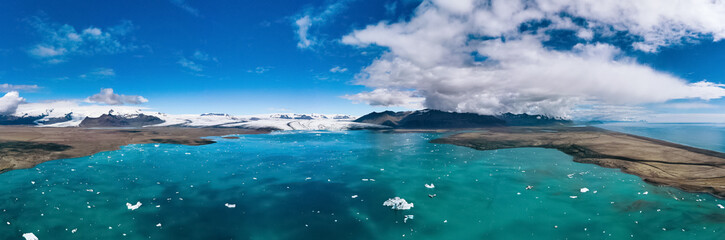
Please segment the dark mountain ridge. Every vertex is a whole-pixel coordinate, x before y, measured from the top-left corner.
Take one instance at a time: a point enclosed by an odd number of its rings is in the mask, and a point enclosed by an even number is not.
[[[394,111],[375,112],[365,115],[355,120],[355,122],[377,124],[402,129],[440,129],[473,128],[509,126],[534,126],[557,125],[564,125],[571,124],[572,121],[540,115],[516,114],[507,113],[495,116],[493,115],[482,115],[474,113],[459,113],[436,110],[420,110],[416,111],[392,112]]]

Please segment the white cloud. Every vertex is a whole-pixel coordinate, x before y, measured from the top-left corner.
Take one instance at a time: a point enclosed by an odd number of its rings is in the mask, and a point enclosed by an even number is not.
[[[17,109],[19,104],[23,103],[25,100],[24,98],[20,97],[18,92],[16,91],[12,91],[7,93],[2,97],[0,97],[0,114],[3,115],[7,115],[15,113]]]
[[[296,18],[294,22],[294,25],[296,29],[295,31],[297,35],[298,41],[297,47],[304,49],[309,48],[318,43],[318,39],[310,35],[310,30],[313,26],[313,25],[317,26],[325,24],[329,19],[335,15],[339,14],[346,6],[351,0],[342,0],[329,5],[322,11],[316,14],[314,14],[310,11]]]
[[[208,61],[210,58],[208,54],[204,52],[197,50],[196,50],[192,56],[195,59],[202,61]]]
[[[336,66],[329,70],[329,71],[333,73],[342,73],[348,71],[348,69],[343,67],[337,66]]]
[[[184,0],[170,0],[171,3],[185,11],[190,14],[196,17],[200,16],[199,15],[199,13],[198,9],[192,7]]]
[[[91,77],[98,78],[106,78],[115,76],[115,70],[110,68],[97,68],[90,72],[85,74],[82,74],[78,77],[83,78],[87,78]]]
[[[266,67],[260,66],[253,69],[247,70],[248,73],[253,73],[262,74],[271,70],[273,68],[271,67]]]
[[[722,85],[706,82],[691,83],[641,64],[626,55],[618,48],[605,42],[591,42],[595,36],[622,32],[634,37],[642,50],[655,51],[660,47],[679,43],[683,40],[709,34],[717,40],[725,36],[725,3],[709,1],[644,0],[640,1],[509,0],[477,1],[423,1],[411,19],[394,23],[382,22],[353,32],[341,39],[343,43],[363,47],[374,45],[387,47],[389,51],[365,68],[356,77],[356,82],[375,90],[345,97],[377,105],[399,106],[411,104],[396,100],[395,96],[411,97],[411,90],[417,98],[424,98],[423,107],[452,111],[494,114],[506,112],[540,114],[571,117],[576,107],[585,104],[616,106],[631,106],[647,103],[660,103],[673,99],[713,99],[725,96],[725,90]],[[552,37],[547,32],[553,29],[563,29],[575,31],[578,37],[587,41],[567,50],[555,50],[542,44]],[[519,32],[521,24],[548,19],[552,24],[531,32]],[[576,25],[568,16],[583,18],[587,23]],[[658,7],[667,3],[675,6]]]
[[[374,106],[399,106],[414,109],[422,109],[424,98],[417,96],[417,93],[410,91],[405,91],[389,89],[376,89],[372,91],[360,93],[353,95],[345,95],[344,98],[354,101],[356,103],[365,103]]]
[[[84,29],[79,32],[75,27],[65,24],[50,23],[39,17],[34,17],[29,20],[30,25],[34,28],[43,39],[28,50],[28,54],[36,58],[41,59],[49,63],[58,63],[66,61],[68,57],[75,55],[116,54],[137,48],[132,44],[124,42],[124,36],[128,34],[133,28],[132,22],[127,21],[123,21],[118,25],[103,29],[92,26]]]
[[[123,95],[114,93],[113,89],[109,88],[104,88],[106,89],[101,89],[100,93],[98,93],[87,98],[85,101],[91,103],[101,103],[111,105],[136,104],[139,104],[148,102],[148,100],[142,96],[132,95]]]
[[[40,88],[38,85],[15,85],[6,83],[4,84],[0,84],[0,92],[23,91],[34,91]]]
[[[313,40],[309,39],[308,34],[309,29],[312,25],[312,22],[310,16],[306,15],[294,21],[296,26],[297,26],[297,32],[299,40],[298,44],[296,45],[300,48],[306,48],[310,47],[313,43]]]
[[[177,63],[183,67],[196,72],[200,72],[203,71],[203,66],[200,65],[195,62],[184,57],[182,57]]]

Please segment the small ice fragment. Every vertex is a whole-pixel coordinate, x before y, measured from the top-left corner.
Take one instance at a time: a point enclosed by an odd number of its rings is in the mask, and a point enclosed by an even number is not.
[[[383,167],[382,169],[381,167],[380,171],[384,171]],[[412,216],[412,215],[411,214],[411,216]]]
[[[354,199],[358,197],[358,195],[352,195],[352,196],[350,197]]]
[[[580,191],[581,193],[585,193],[589,191],[589,189],[585,187],[583,188],[581,188]]]
[[[313,178],[310,177],[306,177],[305,180],[309,180]]]
[[[437,194],[429,194],[429,196],[428,194],[429,198],[433,198],[437,196]]]
[[[126,205],[128,209],[133,211],[134,210],[138,209],[142,204],[140,201],[138,202],[137,203],[132,205],[131,203],[126,203]]]
[[[533,189],[533,186],[529,185],[524,189],[529,190]]]
[[[397,197],[386,200],[383,204],[384,206],[388,206],[392,208],[390,209],[397,210],[408,210],[413,207],[414,207],[414,203],[409,203],[404,199]]]
[[[360,179],[363,181],[369,181],[369,179]]]
[[[447,220],[442,221],[445,223],[447,223]]]
[[[191,153],[186,152],[185,155],[191,155]]]
[[[717,204],[717,206],[721,209],[725,209],[725,205],[724,207],[722,204]]]
[[[163,224],[159,223],[154,226],[158,227],[161,227],[162,225]]]
[[[71,233],[76,233],[77,232],[77,228],[75,228],[71,230]]]
[[[369,180],[374,182],[376,180],[374,179],[369,179]]]
[[[569,178],[573,178],[574,174],[572,173],[573,174],[568,174],[567,177]]]
[[[578,198],[578,196],[570,196],[570,198],[574,199]]]
[[[410,220],[414,219],[414,215],[404,215],[404,223],[407,223],[407,220],[412,219]]]
[[[37,183],[35,181],[31,181],[31,184],[35,185],[33,184]]]
[[[26,233],[21,236],[23,237],[27,240],[38,240],[37,236],[34,235],[34,233]]]
[[[236,204],[225,203],[225,206],[228,208],[235,208],[236,206]]]
[[[642,193],[644,194],[642,195],[647,195],[649,193],[646,191]]]
[[[425,184],[425,187],[430,189],[435,188],[435,186],[432,182],[431,184]]]

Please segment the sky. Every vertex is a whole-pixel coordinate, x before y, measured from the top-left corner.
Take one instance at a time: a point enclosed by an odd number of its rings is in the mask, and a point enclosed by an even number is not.
[[[540,114],[577,119],[606,120],[706,119],[724,123],[725,69],[725,2],[706,0],[599,0],[445,0],[235,1],[165,0],[83,1],[27,0],[0,2],[0,97],[0,113],[13,113],[18,104],[63,101],[87,104],[140,106],[167,113],[204,113],[255,114],[276,112],[365,114],[372,111],[432,108],[449,111],[497,114],[506,112]]]

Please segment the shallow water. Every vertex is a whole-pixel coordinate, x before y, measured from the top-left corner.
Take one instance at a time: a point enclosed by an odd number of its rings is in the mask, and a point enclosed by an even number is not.
[[[117,151],[101,153],[88,157],[47,162],[34,168],[0,174],[0,239],[21,239],[22,233],[33,232],[41,239],[441,239],[715,239],[723,236],[725,229],[725,210],[716,206],[725,202],[708,195],[687,193],[671,188],[648,185],[635,176],[589,164],[574,163],[569,156],[555,150],[528,148],[491,151],[479,151],[463,147],[427,143],[441,134],[421,133],[390,134],[365,131],[344,132],[291,132],[263,135],[244,135],[237,139],[213,138],[220,143],[196,147],[162,144],[129,145]],[[396,195],[416,204],[410,211],[395,211],[381,204]],[[143,203],[137,210],[129,210],[125,204]],[[435,183],[434,189],[424,188],[424,184]],[[235,208],[226,208],[225,203],[236,204]],[[404,222],[405,215],[415,216]]]

